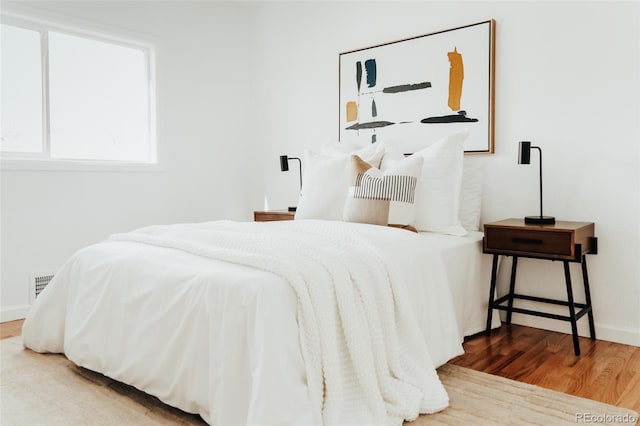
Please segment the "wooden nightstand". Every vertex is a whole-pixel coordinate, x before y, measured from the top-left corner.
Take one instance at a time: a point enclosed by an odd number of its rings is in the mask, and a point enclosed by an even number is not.
[[[586,254],[597,254],[597,239],[594,235],[594,224],[590,222],[579,222],[559,221],[551,225],[526,225],[523,219],[507,219],[484,225],[483,253],[493,254],[492,271],[487,320],[486,336],[490,334],[493,309],[503,310],[507,312],[507,323],[510,323],[513,312],[571,322],[575,355],[580,355],[580,350],[577,331],[577,321],[587,313],[591,339],[595,339],[595,331],[587,271]],[[524,257],[551,260],[559,260],[563,262],[567,297],[567,301],[524,295],[515,293],[517,262],[519,257]],[[509,293],[494,301],[496,284],[497,264],[499,255],[513,256]],[[558,315],[545,312],[518,308],[513,306],[514,299],[520,299],[569,307],[569,316]],[[574,303],[569,262],[581,263],[586,303]]]
[[[270,211],[254,211],[254,221],[258,222],[271,221],[293,220],[296,212],[284,210],[272,210]]]

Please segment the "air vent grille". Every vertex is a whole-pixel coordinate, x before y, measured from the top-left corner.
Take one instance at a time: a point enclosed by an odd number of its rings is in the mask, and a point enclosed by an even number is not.
[[[46,273],[42,274],[31,274],[31,302],[32,304],[39,295],[54,277],[54,273]]]

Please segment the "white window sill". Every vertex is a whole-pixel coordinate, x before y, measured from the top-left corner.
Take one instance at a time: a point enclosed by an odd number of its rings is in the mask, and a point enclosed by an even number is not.
[[[74,172],[78,171],[83,172],[162,172],[165,170],[157,163],[140,163],[113,161],[68,160],[36,159],[8,159],[4,158],[0,160],[0,169],[2,172],[9,171],[51,171]]]

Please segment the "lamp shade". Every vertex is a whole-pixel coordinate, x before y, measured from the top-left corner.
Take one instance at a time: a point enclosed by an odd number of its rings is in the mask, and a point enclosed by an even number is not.
[[[289,170],[288,157],[287,155],[281,155],[280,158],[280,162],[281,170],[282,172],[287,171]]]
[[[527,141],[520,141],[519,144],[518,160],[518,164],[530,164],[530,162],[531,142]]]

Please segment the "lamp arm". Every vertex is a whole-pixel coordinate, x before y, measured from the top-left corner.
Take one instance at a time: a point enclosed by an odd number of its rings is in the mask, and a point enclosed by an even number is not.
[[[302,191],[302,166],[301,159],[297,157],[288,157],[289,160],[297,160],[299,164],[299,177],[300,191]]]
[[[537,149],[539,152],[539,182],[540,204],[540,218],[544,217],[543,216],[543,194],[542,173],[542,151],[540,147],[535,146],[531,146],[532,149]]]

